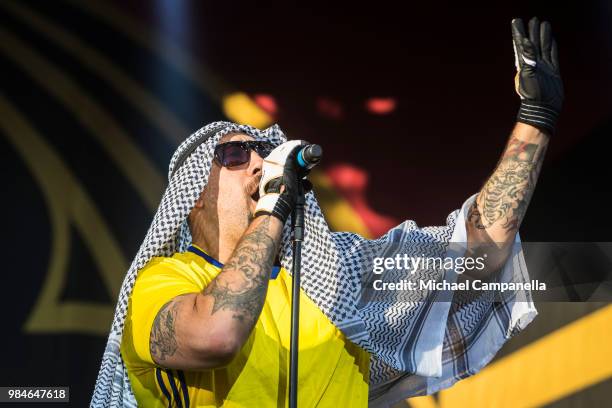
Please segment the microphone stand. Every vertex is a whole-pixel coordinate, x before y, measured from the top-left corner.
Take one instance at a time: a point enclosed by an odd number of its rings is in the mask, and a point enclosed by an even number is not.
[[[289,408],[297,408],[298,377],[299,321],[300,289],[301,265],[301,248],[304,237],[304,217],[305,195],[304,186],[300,176],[298,183],[298,194],[295,207],[291,216],[293,262],[292,269],[293,273],[292,292],[291,324],[290,357],[289,398]],[[320,161],[322,156],[322,149],[320,145],[312,144],[301,149],[296,156],[297,162],[300,167],[308,171]]]
[[[289,408],[297,408],[298,358],[299,322],[300,288],[301,260],[301,247],[304,236],[304,210],[305,200],[304,189],[300,181],[298,184],[298,195],[296,204],[291,219],[291,225],[293,233],[292,238],[293,263],[292,268],[293,273],[292,292],[291,325],[290,356],[289,400]]]

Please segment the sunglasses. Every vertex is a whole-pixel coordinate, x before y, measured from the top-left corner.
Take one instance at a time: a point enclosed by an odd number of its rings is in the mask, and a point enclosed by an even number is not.
[[[214,152],[214,158],[219,165],[226,167],[232,167],[241,165],[250,162],[250,152],[254,151],[262,158],[267,157],[274,148],[275,146],[269,142],[255,141],[232,141],[216,145]]]

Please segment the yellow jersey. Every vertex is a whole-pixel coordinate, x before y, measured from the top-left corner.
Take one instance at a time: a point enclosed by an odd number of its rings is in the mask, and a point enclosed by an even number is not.
[[[168,301],[181,294],[201,292],[220,272],[222,265],[193,244],[188,251],[169,257],[155,257],[139,272],[129,302],[121,347],[121,352],[136,399],[141,407],[284,407],[288,405],[288,384],[292,278],[285,269],[276,267],[272,272],[262,312],[250,336],[234,360],[225,367],[195,371],[165,369],[154,363],[150,353],[149,342],[152,325],[158,312]],[[314,407],[366,407],[368,399],[369,353],[349,341],[302,291],[300,298],[299,350],[298,375],[298,404],[299,408]]]

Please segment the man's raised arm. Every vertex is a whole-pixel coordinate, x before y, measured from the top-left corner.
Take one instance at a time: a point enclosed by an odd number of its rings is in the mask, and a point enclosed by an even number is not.
[[[519,227],[523,219],[538,178],[550,136],[554,131],[555,124],[563,103],[563,88],[559,72],[557,46],[551,34],[551,28],[548,22],[539,23],[536,17],[529,21],[528,35],[525,31],[522,20],[518,19],[512,20],[512,32],[517,72],[515,82],[516,90],[522,100],[516,124],[497,167],[485,183],[468,212],[466,223],[468,242],[473,249],[481,244],[492,244],[503,249],[489,260],[487,271],[493,272],[504,264]]]

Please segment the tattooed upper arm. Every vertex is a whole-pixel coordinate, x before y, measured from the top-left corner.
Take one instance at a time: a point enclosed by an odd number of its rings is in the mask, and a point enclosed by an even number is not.
[[[227,364],[233,357],[234,350],[232,340],[226,336],[225,324],[226,319],[213,319],[210,315],[211,304],[199,303],[202,310],[198,310],[198,300],[202,297],[201,293],[187,293],[176,297],[162,306],[156,316],[152,325],[149,340],[149,349],[154,363],[165,368],[193,370],[214,368]]]
[[[178,316],[178,308],[180,301],[178,297],[168,302],[160,309],[155,318],[151,329],[150,338],[150,350],[153,360],[158,364],[162,365],[166,362],[168,358],[174,355],[178,349],[178,345],[176,335],[176,324]]]

